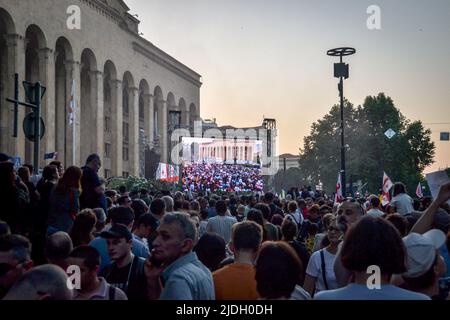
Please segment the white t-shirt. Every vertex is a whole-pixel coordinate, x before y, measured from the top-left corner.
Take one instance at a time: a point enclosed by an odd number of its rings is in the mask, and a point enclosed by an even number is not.
[[[226,243],[230,242],[232,233],[232,227],[237,221],[234,217],[226,216],[218,216],[220,215],[208,219],[208,222],[206,226],[206,231],[209,232],[213,232],[218,234],[223,237]]]
[[[336,255],[331,254],[329,251],[324,248],[324,249],[314,252],[310,258],[306,271],[306,274],[316,279],[315,286],[315,293],[322,291],[326,289],[322,274],[322,264],[320,251],[324,251],[325,270],[326,278],[328,286],[328,290],[330,290],[338,288],[336,277],[334,271],[334,263]]]
[[[414,209],[413,206],[413,202],[412,198],[408,195],[404,193],[401,193],[396,196],[392,199],[391,204],[392,205],[396,207],[396,212],[400,214],[405,215],[412,213]]]
[[[376,208],[374,208],[367,211],[367,215],[374,217],[382,217],[384,214],[384,212]]]

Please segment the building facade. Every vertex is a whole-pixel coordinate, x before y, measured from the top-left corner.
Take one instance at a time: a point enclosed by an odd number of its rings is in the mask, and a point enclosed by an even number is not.
[[[28,112],[24,107],[19,107],[19,138],[13,138],[13,105],[4,99],[14,97],[14,73],[19,74],[20,81],[41,82],[47,89],[42,101],[42,115],[45,125],[45,135],[41,141],[40,167],[45,166],[44,153],[58,152],[58,159],[66,165],[82,165],[89,154],[98,153],[103,160],[102,173],[105,177],[142,174],[145,152],[141,149],[150,149],[160,156],[161,163],[169,160],[169,128],[182,127],[192,127],[194,122],[200,119],[200,98],[201,76],[142,37],[139,32],[139,20],[129,14],[129,9],[122,0],[0,0],[0,151],[21,158],[23,163],[33,163],[33,144],[25,139],[21,123]],[[77,12],[72,10],[74,5],[79,9],[80,29],[69,28],[68,22]],[[74,125],[69,124],[69,107],[72,91],[76,104]],[[24,89],[20,87],[19,100],[25,101]]]

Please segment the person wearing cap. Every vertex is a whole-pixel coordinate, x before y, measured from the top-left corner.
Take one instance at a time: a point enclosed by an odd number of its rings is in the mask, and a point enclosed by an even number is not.
[[[215,300],[213,279],[210,271],[206,266],[202,264],[193,250],[197,237],[196,227],[191,219],[187,214],[175,212],[164,216],[158,229],[158,235],[153,244],[154,248],[150,259],[146,261],[145,273],[147,278],[148,292],[149,299],[173,300]]]
[[[109,217],[111,220],[111,227],[117,224],[121,224],[126,226],[131,233],[135,217],[133,212],[130,208],[120,207],[116,207],[111,209],[109,213]],[[102,269],[111,262],[111,260],[108,254],[107,244],[104,238],[99,236],[92,240],[89,245],[97,249],[101,256],[101,261],[100,270],[104,270]],[[148,249],[137,237],[132,235],[132,250],[133,254],[139,257],[146,259],[149,255]]]
[[[132,234],[126,226],[121,224],[114,224],[109,230],[101,233],[101,237],[107,241],[108,254],[112,261],[98,274],[102,277],[111,285],[122,290],[127,296],[129,300],[145,300],[147,296],[147,290],[146,279],[144,271],[145,259],[134,255],[132,252],[133,239]]]
[[[411,229],[411,233],[424,234],[433,228],[438,228],[445,231],[448,231],[448,214],[444,214],[440,211],[440,207],[444,205],[450,198],[450,183],[446,183],[439,188],[438,194],[426,210],[423,212],[418,220]],[[444,245],[439,248],[442,254],[443,249]],[[447,265],[448,269],[450,266]]]
[[[446,236],[441,230],[433,229],[422,235],[417,233],[411,233],[403,239],[404,244],[407,251],[407,271],[402,274],[403,283],[402,287],[409,290],[425,294],[433,299],[448,298],[439,296],[439,279],[445,272],[445,264],[439,253],[439,248],[445,244],[446,240]]]
[[[157,228],[159,224],[159,221],[152,215],[148,213],[147,213],[140,216],[137,221],[133,232],[134,238],[142,242],[146,247],[149,252],[151,249],[151,243],[149,244],[147,239]]]

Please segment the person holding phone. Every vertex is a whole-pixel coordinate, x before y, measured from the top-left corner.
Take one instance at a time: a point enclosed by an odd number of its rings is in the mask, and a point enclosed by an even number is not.
[[[202,264],[193,250],[197,237],[197,231],[193,222],[187,214],[175,212],[164,215],[157,230],[157,236],[153,243],[153,248],[150,258],[146,260],[145,273],[147,280],[147,295],[149,299],[172,300],[215,300],[213,279],[210,271]]]

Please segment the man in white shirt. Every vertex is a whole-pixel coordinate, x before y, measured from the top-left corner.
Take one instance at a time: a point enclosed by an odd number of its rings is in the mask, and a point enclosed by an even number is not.
[[[371,209],[367,211],[367,215],[374,217],[382,217],[384,214],[384,212],[380,210],[380,201],[378,197],[374,195],[371,195],[369,201],[370,201]]]
[[[226,215],[227,211],[227,206],[224,200],[220,200],[216,202],[215,208],[218,215],[208,219],[208,223],[206,227],[206,232],[213,232],[218,234],[223,237],[226,243],[230,242],[231,238],[232,230],[232,226],[238,221],[234,217]]]

